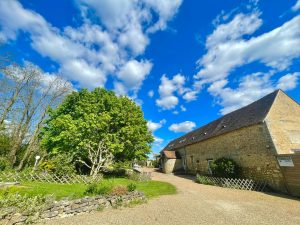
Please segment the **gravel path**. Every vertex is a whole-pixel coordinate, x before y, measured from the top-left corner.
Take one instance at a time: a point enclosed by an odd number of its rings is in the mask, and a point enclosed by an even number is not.
[[[195,183],[187,177],[181,177],[153,172],[153,179],[168,182],[174,184],[178,190],[178,194],[174,195],[166,196],[151,200],[146,204],[139,205],[132,208],[128,208],[111,210],[106,210],[102,212],[95,212],[62,219],[57,219],[48,221],[43,224],[52,225],[58,224],[67,225],[77,224],[82,225],[135,225],[185,225],[231,224],[244,225],[248,224],[255,225],[266,224],[287,225],[300,224],[300,200],[290,199],[287,197],[270,195],[263,193],[238,190],[202,185]]]

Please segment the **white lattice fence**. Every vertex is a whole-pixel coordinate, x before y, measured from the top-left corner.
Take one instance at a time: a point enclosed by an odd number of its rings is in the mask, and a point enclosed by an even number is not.
[[[63,183],[68,184],[81,183],[100,182],[103,178],[102,174],[96,177],[94,177],[81,175],[77,175],[71,174],[73,175],[68,175],[58,176],[54,174],[44,173],[0,173],[0,182],[17,182],[36,181],[40,182],[57,183]]]
[[[239,189],[244,190],[259,191],[263,191],[267,185],[267,182],[265,181],[255,181],[251,179],[228,178],[211,177],[207,176],[200,176],[202,180],[206,181],[205,182],[205,183],[210,184],[217,186],[228,188]]]

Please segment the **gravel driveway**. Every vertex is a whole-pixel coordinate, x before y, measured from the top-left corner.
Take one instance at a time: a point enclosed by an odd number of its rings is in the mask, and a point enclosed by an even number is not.
[[[300,224],[300,199],[298,200],[282,196],[276,196],[263,193],[238,190],[202,185],[195,183],[187,177],[181,177],[153,172],[153,179],[168,182],[174,184],[178,190],[178,194],[174,195],[166,196],[151,200],[146,204],[139,205],[132,208],[128,208],[112,210],[106,210],[102,212],[95,212],[62,219],[58,219],[47,221],[47,225],[55,225],[60,224],[69,225],[73,224],[86,225],[149,225],[185,225],[232,224],[242,225],[249,224],[257,225],[262,224],[287,225]]]

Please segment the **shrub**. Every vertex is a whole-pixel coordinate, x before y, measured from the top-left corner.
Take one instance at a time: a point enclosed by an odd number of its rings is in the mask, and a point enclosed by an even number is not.
[[[88,185],[85,190],[84,193],[86,195],[96,194],[97,192],[97,184],[96,183],[92,183]]]
[[[195,182],[198,183],[208,185],[213,185],[213,181],[212,183],[207,177],[199,175],[198,173],[196,176],[196,178]]]
[[[60,154],[53,156],[49,159],[42,162],[39,167],[41,170],[49,173],[53,173],[59,176],[62,176],[68,174],[73,174],[76,172],[75,169],[74,163],[72,161],[71,157],[67,154]]]
[[[1,193],[0,196],[0,209],[2,208],[6,208],[13,207],[15,211],[21,213],[25,213],[29,215],[33,215],[37,212],[42,212],[43,210],[54,202],[54,200],[53,196],[46,196],[40,195],[32,196],[24,195],[20,195],[16,193],[10,193],[8,188],[7,190]]]
[[[236,178],[239,176],[240,170],[239,166],[238,165],[234,160],[228,158],[224,158],[224,157],[216,160],[211,164],[211,168],[213,175],[219,177],[232,178]]]
[[[130,192],[132,192],[136,190],[136,185],[133,183],[131,183],[127,185],[127,190]]]
[[[3,157],[0,157],[0,171],[3,171],[9,168],[10,167],[10,163],[9,160]]]
[[[111,193],[112,191],[112,185],[110,184],[100,184],[97,189],[96,194],[99,195],[107,195]]]
[[[86,188],[84,192],[85,195],[107,195],[111,193],[112,191],[112,184],[102,183],[90,183]]]
[[[112,188],[111,194],[114,195],[119,196],[124,195],[128,193],[128,189],[124,186],[116,186]]]

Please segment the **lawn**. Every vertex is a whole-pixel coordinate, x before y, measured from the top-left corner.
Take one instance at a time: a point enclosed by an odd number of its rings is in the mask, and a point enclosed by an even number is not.
[[[82,184],[60,184],[52,183],[30,182],[24,182],[20,186],[16,186],[9,188],[9,193],[18,193],[22,195],[26,194],[30,196],[41,195],[53,195],[58,200],[65,197],[68,197],[73,199],[78,198],[85,196],[84,192],[87,186],[88,185]],[[131,183],[133,183],[137,186],[136,190],[141,191],[145,193],[146,197],[151,198],[157,197],[163,195],[176,194],[176,188],[171,184],[165,182],[157,181],[144,181],[138,182],[123,178],[111,178],[109,179],[105,179],[101,182],[104,184],[110,184],[114,186],[122,185],[126,186]],[[0,189],[0,194],[4,191]]]

